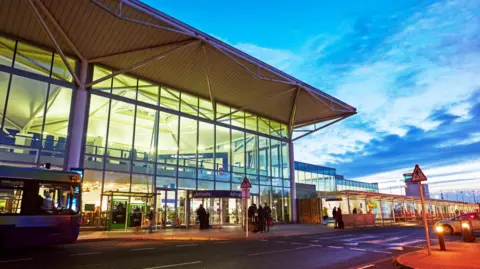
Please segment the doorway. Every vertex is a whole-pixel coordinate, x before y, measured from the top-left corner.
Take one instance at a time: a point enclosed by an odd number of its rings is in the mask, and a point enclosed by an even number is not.
[[[157,189],[156,192],[156,224],[165,227],[169,227],[176,226],[177,222],[175,215],[175,204],[176,202],[175,191],[164,189]]]
[[[124,192],[105,192],[103,195],[107,200],[106,222],[108,230],[123,229],[142,226],[145,223],[147,214],[150,209],[153,202],[153,194]]]

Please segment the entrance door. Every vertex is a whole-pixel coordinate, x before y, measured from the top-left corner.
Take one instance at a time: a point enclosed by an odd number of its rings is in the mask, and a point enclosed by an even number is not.
[[[156,221],[157,225],[161,225],[165,227],[175,225],[176,221],[175,214],[175,191],[171,191],[162,189],[157,189],[157,193],[156,197],[157,201],[156,206]]]
[[[110,210],[111,214],[110,229],[124,229],[127,221],[127,212],[130,212],[127,210],[128,204],[128,199],[119,199],[114,197],[113,199],[112,197],[112,202],[110,203],[111,207]]]

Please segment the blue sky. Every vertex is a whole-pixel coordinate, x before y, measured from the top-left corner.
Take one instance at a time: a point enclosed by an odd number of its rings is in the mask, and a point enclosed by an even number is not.
[[[296,142],[295,160],[336,167],[347,178],[381,183],[381,188],[397,187],[402,173],[411,171],[416,163],[420,164],[429,179],[431,193],[461,191],[480,191],[480,49],[480,1],[447,0],[443,1],[415,0],[389,1],[385,0],[301,1],[160,1],[148,0],[148,4],[238,48],[356,107],[359,114]]]

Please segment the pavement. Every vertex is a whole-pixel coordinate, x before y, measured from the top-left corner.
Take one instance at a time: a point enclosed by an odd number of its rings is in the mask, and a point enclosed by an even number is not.
[[[378,227],[343,230],[321,230],[320,226],[287,225],[275,227],[271,233],[256,234],[251,240],[238,240],[234,239],[214,240],[137,240],[125,239],[92,241],[88,240],[81,240],[73,244],[0,252],[0,269],[19,268],[45,268],[54,269],[58,268],[85,269],[149,269],[172,268],[188,269],[197,268],[281,268],[313,268],[346,269],[375,268],[395,269],[392,260],[398,256],[423,249],[426,244],[423,227]],[[461,238],[457,236],[447,236],[447,245]],[[301,232],[303,227],[309,231]],[[434,247],[436,241],[432,240]]]
[[[448,242],[446,246],[447,251],[440,251],[438,247],[432,248],[431,255],[428,255],[428,251],[425,249],[399,256],[396,261],[403,266],[420,269],[436,268],[437,269],[469,269],[480,268],[480,243]]]

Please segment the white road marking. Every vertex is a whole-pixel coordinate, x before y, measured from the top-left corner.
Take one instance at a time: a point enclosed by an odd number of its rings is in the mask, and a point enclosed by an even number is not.
[[[358,248],[350,248],[350,250],[363,251],[368,251],[366,249]]]
[[[317,242],[321,240],[311,240],[310,242],[316,243]]]
[[[340,246],[327,246],[330,248],[341,249],[344,247]]]
[[[300,247],[288,249],[279,250],[266,252],[257,253],[253,253],[246,256],[255,256],[269,254],[277,253],[281,252],[285,252],[294,250],[298,250],[302,249],[311,248],[311,246],[303,246],[305,247]]]
[[[389,245],[396,246],[405,246],[411,244],[422,242],[424,242],[427,240],[423,239],[416,239],[418,240],[413,240],[405,242],[397,243],[392,243]]]
[[[295,242],[291,242],[290,244],[297,245],[301,245],[302,243]]]
[[[377,250],[373,250],[373,252],[379,253],[392,254],[392,252],[384,251]]]
[[[196,246],[199,244],[186,244],[182,245],[178,245],[175,247],[185,247]]]
[[[357,240],[362,241],[360,240],[366,239],[378,237],[379,236],[374,236],[368,235],[370,236],[365,236],[353,238],[345,239],[339,239],[342,241],[353,241]]]
[[[34,259],[32,258],[21,258],[23,259],[8,260],[0,261],[0,263],[5,263],[14,262],[25,261]]]
[[[278,243],[286,243],[288,242],[282,241],[275,241]]]
[[[323,245],[313,244],[309,244],[310,246],[317,247],[323,247]]]
[[[101,252],[88,252],[86,253],[77,253],[69,255],[71,256],[81,256],[90,255],[94,255],[101,254]]]
[[[392,237],[385,239],[381,239],[377,240],[367,241],[367,243],[376,244],[388,242],[393,241],[406,237],[407,236],[402,236],[398,237]]]
[[[403,247],[389,247],[388,249],[396,250],[403,251]]]
[[[132,249],[129,251],[139,251],[148,250],[152,250],[156,248],[151,247],[149,248],[144,248]]]
[[[143,268],[144,269],[155,269],[166,268],[177,267],[187,265],[198,264],[203,262],[201,261],[193,261],[195,262],[190,262],[175,264],[165,265],[153,267]]]
[[[356,268],[356,269],[360,269],[375,268],[376,267],[375,264],[368,264],[370,265],[366,265],[361,267]]]
[[[346,243],[343,245],[352,246],[356,246],[360,243]]]

